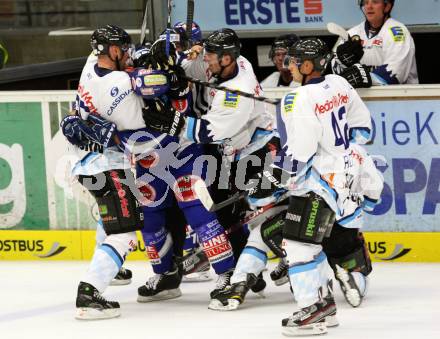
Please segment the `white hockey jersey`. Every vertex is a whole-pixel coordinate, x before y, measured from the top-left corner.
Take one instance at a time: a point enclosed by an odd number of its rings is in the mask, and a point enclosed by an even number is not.
[[[348,32],[350,36],[359,35],[363,44],[364,54],[360,61],[361,64],[374,67],[371,73],[373,85],[400,84],[415,84],[419,83],[415,56],[415,45],[412,37],[405,25],[392,18],[388,18],[378,33],[379,34],[369,37],[365,21],[349,30]],[[345,66],[335,57],[332,62],[333,70],[338,74]]]
[[[142,117],[143,99],[134,93],[129,75],[123,71],[114,71],[98,68],[97,63],[97,57],[90,55],[83,69],[80,80],[76,102],[77,110],[83,119],[87,119],[89,114],[99,114],[103,118],[116,124],[118,131],[142,129],[146,127]],[[89,153],[78,150],[78,154],[81,161],[76,164],[72,173],[76,175],[80,174],[91,175],[111,169],[117,169],[130,168],[130,161],[126,158],[125,154],[116,147],[104,149],[103,153]]]
[[[223,141],[230,138],[228,145],[232,146],[235,150],[240,149],[247,145],[250,141],[257,127],[265,129],[270,127],[272,123],[272,117],[266,112],[264,103],[230,92],[209,88],[207,99],[209,107],[208,111],[198,119],[194,118],[188,118],[186,129],[186,137],[190,140],[197,142],[207,143]],[[221,86],[238,90],[258,96],[262,95],[262,91],[253,71],[252,65],[243,56],[237,57],[238,72],[236,76],[222,83]],[[185,65],[185,71],[188,75],[204,81],[214,81],[207,70],[207,66],[200,58]]]
[[[337,218],[337,222],[344,227],[353,228],[362,228],[364,219],[364,211],[372,211],[377,203],[379,203],[384,181],[382,174],[376,167],[373,160],[364,148],[358,144],[351,143],[349,148],[350,152],[349,164],[345,176],[339,175],[332,176],[332,174],[324,176],[324,180],[332,184],[341,195],[341,214]]]
[[[350,167],[350,142],[364,143],[369,140],[371,128],[371,117],[368,109],[352,86],[343,78],[337,75],[326,75],[328,76],[313,79],[305,85],[295,89],[283,97],[277,112],[277,124],[283,150],[293,163],[298,162],[295,176],[291,179],[290,188],[293,195],[301,195],[309,191],[313,191],[323,197],[339,217],[343,216],[343,203],[349,192],[345,187],[336,187],[332,182],[344,181]]]

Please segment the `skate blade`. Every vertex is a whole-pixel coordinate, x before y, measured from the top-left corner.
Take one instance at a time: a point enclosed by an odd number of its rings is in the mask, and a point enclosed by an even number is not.
[[[328,328],[329,327],[334,327],[339,326],[339,322],[336,316],[337,315],[330,315],[326,317],[325,318],[325,322]]]
[[[300,326],[283,326],[282,330],[282,334],[286,336],[302,336],[315,335],[319,335],[327,333],[327,327],[325,322],[318,322],[320,323],[316,323]]]
[[[277,286],[281,286],[287,283],[289,280],[288,276],[286,276],[277,280],[274,280],[275,285]]]
[[[166,290],[159,293],[153,296],[144,296],[138,295],[137,300],[137,302],[143,303],[148,302],[158,301],[171,299],[176,298],[181,296],[182,294],[179,288],[176,289]]]
[[[212,280],[212,278],[209,272],[197,272],[195,273],[191,273],[183,276],[182,278],[182,282],[203,282]]]
[[[130,284],[132,280],[130,279],[120,280],[122,279],[114,279],[110,282],[110,286],[117,286],[128,285]]]
[[[234,299],[228,299],[228,303],[227,305],[223,305],[220,301],[216,299],[212,299],[210,302],[209,306],[208,304],[208,309],[219,311],[232,311],[238,309],[240,303],[238,300]]]
[[[121,316],[120,309],[108,309],[100,310],[93,308],[83,307],[81,308],[77,308],[76,311],[75,318],[79,320],[95,320],[108,319],[117,317]]]

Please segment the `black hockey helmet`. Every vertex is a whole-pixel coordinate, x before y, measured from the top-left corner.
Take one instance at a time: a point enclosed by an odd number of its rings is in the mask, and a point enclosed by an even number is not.
[[[106,26],[96,29],[93,33],[91,37],[90,42],[94,55],[101,55],[108,54],[109,46],[113,45],[120,46],[124,52],[128,50],[131,46],[131,37],[126,31],[119,27],[114,25],[106,25]]]
[[[291,47],[299,41],[299,37],[295,34],[286,34],[280,36],[276,38],[275,39],[272,44],[269,53],[269,59],[272,60],[275,55],[276,50],[284,50],[287,52],[290,47]]]
[[[222,29],[215,31],[211,34],[207,38],[204,43],[204,47],[206,52],[217,53],[219,59],[226,53],[231,55],[235,59],[240,56],[240,52],[241,44],[237,35],[234,30],[227,28],[222,28]]]
[[[327,46],[321,39],[317,38],[306,38],[301,40],[296,44],[288,49],[288,56],[295,58],[297,64],[302,64],[305,60],[309,60],[313,62],[315,70],[322,72],[325,70],[328,63],[332,58],[332,55]]]

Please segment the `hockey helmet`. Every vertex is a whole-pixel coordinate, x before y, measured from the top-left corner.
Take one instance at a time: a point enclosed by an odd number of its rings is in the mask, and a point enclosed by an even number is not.
[[[332,58],[332,55],[329,50],[327,46],[321,39],[317,38],[306,38],[301,40],[296,44],[288,49],[288,56],[294,58],[296,63],[300,65],[306,60],[309,60],[313,62],[315,70],[322,72],[325,70],[328,63]]]
[[[180,37],[180,45],[189,47],[186,30],[187,31],[186,27],[186,23],[182,22],[177,22],[173,27],[175,31],[179,33]],[[191,44],[200,43],[202,40],[202,32],[199,25],[195,22],[192,22],[191,37]]]
[[[128,51],[131,46],[131,37],[126,31],[119,27],[114,25],[106,25],[106,26],[96,29],[93,33],[91,37],[90,42],[94,55],[101,55],[108,54],[109,48],[112,44],[120,47],[124,52]]]
[[[215,53],[217,54],[219,59],[226,53],[231,55],[235,59],[239,57],[240,55],[241,44],[237,35],[234,30],[227,28],[222,28],[222,29],[215,31],[211,34],[207,38],[204,43],[204,48],[206,52]]]
[[[272,44],[269,53],[269,59],[272,60],[277,50],[283,50],[287,53],[288,49],[298,42],[299,40],[298,36],[295,34],[285,34],[287,35],[282,35],[276,38],[275,39]]]

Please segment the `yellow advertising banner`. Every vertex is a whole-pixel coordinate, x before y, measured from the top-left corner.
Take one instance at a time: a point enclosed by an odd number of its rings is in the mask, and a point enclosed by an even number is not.
[[[95,231],[91,230],[83,231],[73,230],[51,231],[11,231],[0,231],[0,260],[91,260],[95,246]],[[379,262],[395,261],[400,262],[440,262],[440,233],[422,232],[366,232],[365,235],[372,260]],[[140,234],[138,231],[138,249],[128,256],[128,260],[147,260],[144,245]]]

